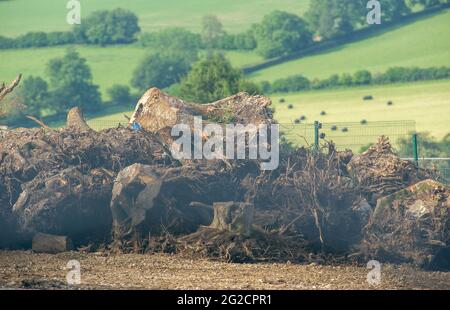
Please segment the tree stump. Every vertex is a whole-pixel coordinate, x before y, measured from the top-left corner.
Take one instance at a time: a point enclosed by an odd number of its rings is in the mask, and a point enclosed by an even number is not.
[[[91,129],[85,120],[82,112],[80,108],[76,107],[74,107],[68,112],[67,121],[67,127],[76,129],[84,131],[87,131],[92,130]]]
[[[210,226],[212,228],[223,230],[228,230],[237,234],[250,235],[253,221],[254,205],[250,203],[228,202],[217,202],[213,204],[214,214],[214,218]]]

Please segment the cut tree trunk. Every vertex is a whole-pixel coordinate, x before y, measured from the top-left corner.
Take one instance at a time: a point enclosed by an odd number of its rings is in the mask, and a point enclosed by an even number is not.
[[[151,88],[141,97],[130,120],[130,124],[137,122],[143,128],[151,132],[162,132],[162,136],[166,144],[171,145],[172,140],[169,133],[171,128],[178,124],[184,124],[189,126],[193,131],[194,127],[194,117],[202,117],[204,124],[211,123],[230,123],[246,125],[251,124],[257,126],[261,124],[273,124],[272,112],[267,107],[272,104],[269,98],[262,96],[251,96],[246,93],[240,93],[209,104],[200,104],[190,103],[169,95],[156,88]]]
[[[212,228],[223,230],[228,230],[237,234],[250,235],[252,227],[254,210],[254,205],[250,203],[228,202],[217,202],[213,204],[214,212],[214,218],[210,226]]]
[[[32,243],[32,250],[36,252],[54,254],[69,251],[73,249],[72,241],[66,236],[60,236],[38,233],[34,237]]]

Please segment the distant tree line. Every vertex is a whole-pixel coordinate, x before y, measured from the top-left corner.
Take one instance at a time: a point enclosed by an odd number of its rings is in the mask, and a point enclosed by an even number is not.
[[[315,0],[310,2],[309,8],[305,15],[305,18],[310,28],[313,29],[315,35],[322,39],[329,39],[350,33],[359,28],[367,26],[366,21],[366,17],[368,12],[366,8],[367,0]],[[449,3],[449,0],[380,0],[381,6],[382,21],[387,22],[392,21],[402,16],[410,14],[414,8],[418,5],[425,9],[435,6],[439,4]]]
[[[109,11],[98,11],[83,19],[81,25],[76,25],[71,32],[31,32],[13,39],[0,36],[0,49],[38,47],[68,44],[95,44],[99,45],[120,44],[128,44],[138,40],[140,45],[144,47],[164,46],[171,41],[177,41],[184,40],[184,45],[189,48],[210,50],[214,49],[225,50],[254,50],[266,59],[285,56],[302,50],[314,44],[313,39],[317,41],[334,38],[348,34],[358,29],[366,27],[367,0],[315,0],[310,2],[308,10],[303,18],[291,13],[275,11],[265,16],[260,23],[255,24],[242,33],[232,34],[225,31],[219,19],[213,15],[208,15],[203,17],[201,32],[197,34],[183,29],[170,29],[142,34],[138,37],[140,30],[137,17],[134,13],[120,8]],[[411,9],[419,5],[425,9],[443,3],[449,3],[450,0],[381,0],[383,22],[387,22],[411,13]]]
[[[446,79],[450,78],[450,67],[437,67],[421,68],[413,67],[409,68],[405,67],[394,67],[388,69],[385,73],[373,74],[367,70],[361,70],[351,74],[346,73],[339,75],[335,74],[325,79],[318,79],[310,80],[302,75],[298,75],[276,80],[272,83],[264,81],[259,84],[260,89],[265,93],[295,92],[299,91],[317,89],[322,89],[353,86],[368,85],[377,85],[397,83],[420,81]]]
[[[110,44],[127,44],[133,42],[137,39],[137,34],[140,30],[137,16],[133,13],[127,10],[118,8],[110,11],[98,11],[93,13],[85,19],[83,19],[81,25],[75,25],[72,31],[64,32],[30,32],[13,39],[0,36],[0,49],[19,48],[44,47],[71,44],[95,44],[104,46]]]

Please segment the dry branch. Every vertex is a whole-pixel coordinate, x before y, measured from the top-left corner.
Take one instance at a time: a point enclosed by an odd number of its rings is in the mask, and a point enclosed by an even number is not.
[[[48,126],[42,121],[30,115],[26,115],[27,118],[35,122],[45,129],[48,130],[54,130]]]
[[[4,82],[0,87],[0,101],[4,99],[5,96],[13,91],[14,89],[19,83],[21,79],[22,75],[20,73],[17,78],[8,86],[5,86]]]

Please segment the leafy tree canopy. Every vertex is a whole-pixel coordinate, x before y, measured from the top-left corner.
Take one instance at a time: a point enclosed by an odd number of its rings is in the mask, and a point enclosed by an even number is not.
[[[257,42],[257,52],[266,58],[278,57],[298,51],[308,46],[312,41],[312,35],[307,26],[306,22],[297,15],[279,11],[275,11],[264,17],[262,23],[255,26],[254,31],[255,38]]]
[[[241,71],[233,68],[228,60],[221,54],[215,53],[210,55],[206,58],[195,63],[186,78],[182,79],[181,84],[178,88],[177,93],[182,97],[187,100],[199,103],[203,103],[212,102],[231,95],[241,91],[246,91],[253,94],[259,92],[258,87],[254,84],[243,79]]]
[[[110,11],[97,11],[93,13],[85,19],[83,19],[81,25],[75,26],[74,31],[78,40],[84,42],[101,45],[114,44],[121,44],[133,42],[135,39],[136,35],[140,30],[137,16],[133,13],[127,10],[119,8]]]
[[[58,112],[65,111],[74,106],[78,106],[86,110],[92,110],[98,107],[101,103],[101,98],[98,90],[98,86],[93,84],[91,71],[85,60],[73,48],[69,48],[66,53],[62,58],[51,59],[47,65],[47,73],[50,79],[50,85],[52,93],[52,99],[51,97],[52,107]]]

